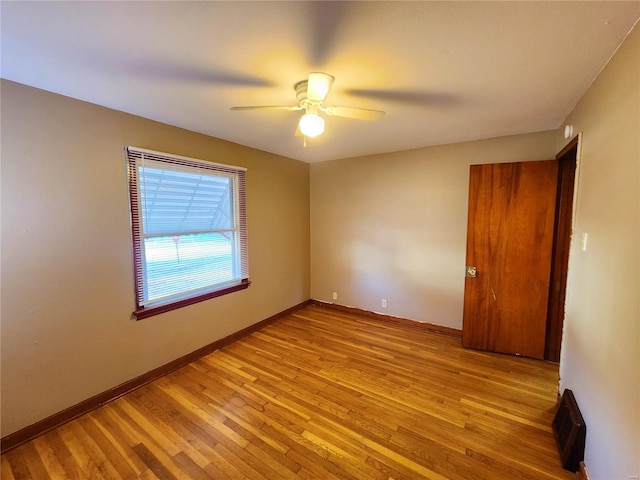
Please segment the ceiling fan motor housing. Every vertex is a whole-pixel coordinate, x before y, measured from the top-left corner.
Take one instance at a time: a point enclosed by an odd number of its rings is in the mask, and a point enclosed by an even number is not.
[[[309,85],[309,80],[301,80],[292,87],[296,89],[296,98],[300,106],[304,107],[308,106],[305,104],[311,103],[307,97],[307,93]]]
[[[296,97],[298,101],[300,106],[304,109],[307,114],[317,114],[322,101],[312,100],[307,97],[308,91],[308,80],[301,80],[294,85],[296,92]]]
[[[299,102],[300,102],[305,99],[306,99],[307,96],[308,80],[301,80],[294,85],[294,88],[296,92],[296,97]]]

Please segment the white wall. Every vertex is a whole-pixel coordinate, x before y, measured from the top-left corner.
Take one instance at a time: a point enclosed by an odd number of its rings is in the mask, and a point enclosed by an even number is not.
[[[468,199],[469,165],[474,164],[553,159],[556,153],[556,131],[549,131],[349,159],[311,164],[311,296],[315,299],[333,303],[332,292],[338,292],[336,303],[461,330],[463,302]],[[382,298],[387,300],[387,309],[380,308]]]
[[[640,473],[640,194],[640,28],[636,27],[566,120],[583,136],[580,148],[574,237],[570,257],[565,326],[560,372],[562,389],[569,388],[574,392],[587,426],[586,465],[592,480],[625,480]],[[588,235],[587,251],[580,251],[580,238],[585,231]]]

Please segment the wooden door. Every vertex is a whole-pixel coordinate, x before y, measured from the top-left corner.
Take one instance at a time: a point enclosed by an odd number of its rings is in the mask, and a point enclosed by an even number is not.
[[[539,358],[544,357],[552,246],[553,241],[558,168],[557,160],[471,166],[470,175],[467,246],[467,266],[476,267],[476,277],[465,277],[465,285],[462,342],[465,347]]]

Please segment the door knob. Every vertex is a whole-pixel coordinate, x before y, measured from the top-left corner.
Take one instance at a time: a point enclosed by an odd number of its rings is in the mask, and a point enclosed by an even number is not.
[[[476,278],[477,274],[477,270],[476,266],[466,266],[466,272],[465,276],[471,278]]]

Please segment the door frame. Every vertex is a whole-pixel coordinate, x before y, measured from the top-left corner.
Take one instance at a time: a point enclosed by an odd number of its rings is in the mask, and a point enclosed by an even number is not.
[[[549,285],[549,300],[548,304],[545,349],[544,359],[555,362],[560,361],[563,330],[565,314],[566,291],[569,259],[573,229],[574,212],[578,169],[577,164],[581,137],[579,133],[555,156],[559,163],[558,176],[558,183],[554,237],[551,265],[551,275]]]

